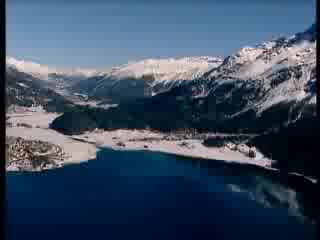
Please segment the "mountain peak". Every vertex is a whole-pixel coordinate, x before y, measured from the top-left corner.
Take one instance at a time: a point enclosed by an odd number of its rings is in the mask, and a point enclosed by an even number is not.
[[[316,33],[316,25],[314,22],[305,32],[314,33],[312,34]]]
[[[6,58],[6,64],[12,67],[14,67],[18,70],[24,72],[35,74],[42,76],[48,75],[50,71],[49,67],[47,66],[36,63],[29,61],[19,60],[15,58],[8,56]]]
[[[155,58],[145,59],[140,61],[130,62],[124,65],[117,67],[113,68],[108,72],[107,70],[107,75],[120,79],[122,78],[131,77],[139,78],[145,75],[152,75],[156,76],[157,80],[178,80],[193,79],[196,75],[200,75],[204,72],[214,67],[216,67],[222,63],[222,59],[216,57],[204,56],[191,56],[193,57],[169,58]]]
[[[308,29],[303,32],[302,32],[295,34],[293,39],[295,43],[299,43],[304,41],[308,41],[312,42],[316,41],[316,25],[314,22]]]
[[[70,76],[75,76],[82,75],[86,77],[88,77],[98,72],[95,70],[77,68],[71,69],[66,69],[59,68],[59,69],[55,67],[44,65],[30,61],[20,60],[10,56],[6,56],[6,64],[10,67],[12,67],[18,70],[18,71],[27,73],[38,78],[42,80],[48,80],[50,74],[54,74]]]

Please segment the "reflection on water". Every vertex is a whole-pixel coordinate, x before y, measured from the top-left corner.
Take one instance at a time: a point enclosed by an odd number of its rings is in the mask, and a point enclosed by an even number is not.
[[[192,161],[197,167],[206,169],[209,175],[216,178],[221,177],[224,179],[224,184],[230,191],[241,193],[245,193],[249,198],[254,200],[266,207],[274,207],[287,209],[289,215],[298,217],[299,220],[303,222],[306,221],[314,223],[315,215],[315,211],[312,211],[312,207],[316,204],[315,199],[316,185],[300,176],[290,175],[273,171],[267,170],[263,168],[251,165],[232,163],[227,163],[219,161],[199,161],[188,158],[183,158],[181,159]]]
[[[278,239],[282,238],[299,239],[312,239],[311,225],[302,223],[300,218],[288,215],[300,215],[296,192],[263,175],[255,173],[251,170],[218,164],[214,161],[197,161],[165,154],[140,151],[124,151],[102,150],[97,155],[97,160],[40,173],[9,173],[7,182],[8,215],[8,239],[95,239],[200,239],[210,237],[220,239]]]

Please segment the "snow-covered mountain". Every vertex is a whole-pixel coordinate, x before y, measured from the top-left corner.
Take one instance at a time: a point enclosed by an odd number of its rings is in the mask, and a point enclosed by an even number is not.
[[[135,62],[131,62],[125,65],[113,68],[108,74],[108,75],[120,80],[126,78],[130,77],[138,79],[148,75],[152,75],[155,79],[154,84],[165,81],[187,80],[194,79],[201,76],[205,72],[212,68],[217,66],[221,64],[222,60],[218,58],[202,56],[202,57],[169,58],[167,59],[149,59],[141,61]]]
[[[78,82],[88,78],[96,74],[99,71],[94,70],[77,68],[75,69],[64,69],[40,64],[30,61],[19,60],[10,56],[6,58],[7,69],[13,69],[21,73],[24,73],[29,76],[29,79],[40,80],[42,81],[42,85],[50,88],[59,92],[67,89]]]
[[[238,132],[240,131],[261,133],[290,124],[305,118],[314,117],[316,112],[316,35],[314,25],[305,31],[289,37],[283,37],[259,44],[253,47],[246,47],[231,56],[225,58],[222,64],[218,63],[200,77],[172,87],[167,91],[158,94],[150,98],[120,104],[117,108],[111,109],[97,117],[101,128],[142,128],[149,127],[161,130],[170,130],[190,128],[206,131]],[[127,81],[123,79],[116,81],[109,81],[106,76],[102,76],[96,83],[97,90],[103,89],[103,84],[114,82],[107,88],[112,90],[112,86],[119,90],[118,82]],[[125,72],[127,76],[131,65],[133,69],[138,69],[139,64],[130,65],[114,70],[114,75],[123,77],[120,73]],[[154,86],[157,81],[151,78],[149,86]],[[56,123],[59,128],[63,129],[57,119]],[[127,82],[142,82],[140,81],[133,81],[131,77]],[[122,94],[116,90],[113,94]],[[123,90],[133,88],[126,86]],[[165,78],[160,79],[165,82]]]
[[[10,57],[6,57],[6,62],[7,66],[13,67],[17,69],[18,71],[26,73],[31,75],[42,80],[51,80],[49,79],[53,77],[53,74],[65,75],[70,77],[74,76],[85,77],[89,77],[95,74],[97,74],[97,70],[83,69],[79,68],[71,69],[62,69],[54,67],[48,67],[50,66],[40,64],[30,61],[19,60],[13,57],[8,56]]]
[[[128,123],[129,118],[134,122],[138,121],[141,127],[152,125],[160,130],[164,121],[171,120],[164,129],[186,128],[190,127],[205,130],[219,129],[223,131],[263,131],[267,129],[294,122],[304,116],[315,114],[316,94],[316,28],[313,24],[308,30],[289,37],[282,37],[258,44],[252,47],[244,47],[234,54],[222,60],[214,57],[196,57],[169,59],[149,59],[136,62],[132,62],[103,71],[86,71],[82,70],[66,71],[58,70],[37,64],[15,60],[11,58],[7,59],[8,65],[39,79],[46,80],[56,87],[59,78],[63,86],[67,88],[74,93],[83,93],[93,97],[108,98],[114,100],[132,100],[145,97],[151,98],[120,105],[121,106],[108,115],[108,124],[113,125],[112,119],[114,115],[118,126],[122,126],[118,122],[137,127],[135,123]]]
[[[23,72],[17,70],[17,68],[11,66],[7,66],[6,75],[6,107],[8,111],[11,107],[16,108],[13,106],[28,107],[39,107],[39,109],[45,109],[46,111],[63,112],[72,108],[74,104],[63,96],[59,94],[55,91],[47,87],[40,78],[38,78],[33,75]]]
[[[203,56],[199,57],[171,58],[167,59],[147,59],[142,61],[130,62],[127,64],[115,67],[110,70],[92,77],[80,82],[74,86],[74,90],[88,94],[89,96],[119,98],[137,98],[149,96],[152,96],[161,92],[166,91],[185,82],[199,78],[206,72],[211,69],[220,65],[223,61],[219,58]]]
[[[77,69],[61,69],[40,64],[29,61],[18,60],[12,57],[6,57],[7,67],[14,68],[18,71],[25,73],[38,80],[44,80],[43,84],[62,93],[62,90],[69,90],[69,92],[78,92],[86,94],[92,97],[109,98],[136,98],[154,95],[158,93],[169,89],[180,84],[185,81],[198,78],[206,72],[214,67],[216,67],[222,63],[221,59],[213,57],[202,56],[200,57],[170,58],[166,59],[148,59],[141,61],[133,62],[103,70]]]
[[[217,99],[220,103],[224,102],[229,103],[243,102],[241,109],[235,107],[235,111],[229,113],[231,118],[246,112],[252,109],[259,116],[264,112],[273,107],[280,104],[295,103],[299,103],[316,104],[316,38],[315,25],[313,25],[304,32],[298,33],[288,38],[283,37],[259,44],[253,47],[245,47],[241,49],[236,53],[224,59],[223,63],[218,67],[211,70],[204,74],[203,79],[189,83],[188,87],[191,95],[195,97],[209,97]]]

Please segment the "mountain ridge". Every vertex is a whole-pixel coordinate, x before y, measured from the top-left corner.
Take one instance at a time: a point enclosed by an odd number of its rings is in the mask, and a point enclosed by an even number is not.
[[[152,96],[160,92],[168,90],[173,87],[178,85],[187,80],[192,80],[198,78],[206,71],[222,63],[222,59],[208,56],[192,56],[194,57],[148,59],[137,61],[132,61],[126,64],[119,65],[103,70],[96,70],[76,69],[62,70],[58,68],[40,64],[29,61],[18,60],[12,57],[6,57],[7,67],[16,68],[17,71],[24,72],[38,80],[44,80],[44,84],[54,90],[70,92],[77,92],[88,95],[92,98],[113,98],[117,99],[122,95],[124,99],[139,98],[147,96]],[[131,88],[134,94],[130,94],[127,90]]]
[[[315,86],[316,72],[316,43],[315,34],[310,31],[316,29],[312,27],[306,31],[287,38],[281,38],[259,44],[254,48],[244,48],[227,58],[220,64],[198,78],[176,86],[172,86],[169,90],[161,92],[150,98],[127,102],[109,110],[103,115],[95,118],[100,120],[98,126],[105,129],[120,128],[142,128],[149,127],[159,130],[170,131],[179,128],[192,128],[204,131],[238,132],[242,131],[260,133],[297,121],[304,114],[313,115],[315,110],[316,96]]]

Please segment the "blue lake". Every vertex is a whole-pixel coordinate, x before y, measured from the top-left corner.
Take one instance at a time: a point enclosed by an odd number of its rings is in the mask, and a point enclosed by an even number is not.
[[[216,161],[193,160],[160,153],[140,151],[116,151],[105,149],[98,152],[96,160],[38,173],[7,173],[7,231],[8,239],[70,239],[189,239],[280,239],[313,239],[312,229],[308,224],[304,224],[295,217],[289,216],[287,208],[277,203],[275,199],[263,193],[269,189],[281,189],[281,186],[251,170],[239,169],[215,163]],[[272,202],[278,207],[265,207]]]

